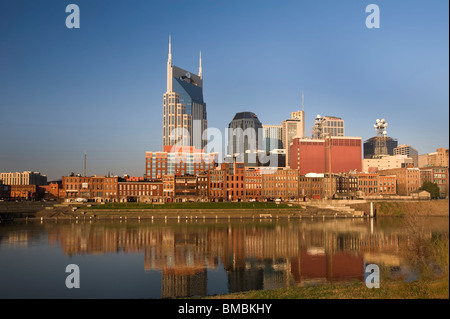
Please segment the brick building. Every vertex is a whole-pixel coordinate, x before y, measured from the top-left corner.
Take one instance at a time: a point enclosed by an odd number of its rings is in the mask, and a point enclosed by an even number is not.
[[[357,196],[358,186],[358,179],[356,174],[337,174],[339,175],[334,175],[334,177],[336,185],[335,190],[336,188],[336,193],[333,195],[336,197],[347,197],[350,199],[356,196]]]
[[[380,177],[379,175],[378,190],[379,194],[384,195],[396,195],[397,193],[397,187],[396,176],[382,175]]]
[[[54,182],[52,182],[47,185],[40,186],[44,191],[44,196],[48,197],[49,198],[59,198],[60,196],[60,192],[63,188],[62,187],[62,183]]]
[[[158,202],[163,201],[163,181],[118,181],[118,201],[123,202]]]
[[[368,196],[391,195],[397,195],[396,180],[396,175],[380,175],[376,173],[357,173],[358,185],[358,190],[362,196]]]
[[[41,199],[44,193],[44,189],[43,189],[36,185],[10,185],[10,197],[16,199],[32,200],[36,200]]]
[[[175,193],[174,197],[176,201],[182,201],[180,202],[191,201],[196,201],[198,193],[197,192],[197,176],[190,176],[184,175],[186,176],[175,176],[175,182],[174,180],[175,189]]]
[[[446,167],[425,167],[420,169],[420,183],[422,186],[424,182],[429,182],[437,184],[440,190],[440,195],[443,199],[449,196],[449,175],[448,177],[449,169]]]
[[[408,167],[406,168],[399,168],[379,171],[378,174],[381,176],[390,176],[394,175],[396,178],[396,190],[398,195],[406,196],[410,195],[412,191],[416,191],[421,187],[420,178],[420,170],[417,168]]]
[[[207,171],[208,176],[209,188],[209,201],[213,202],[217,202],[225,200],[224,199],[224,182],[226,170],[222,168],[224,167],[222,163],[221,167],[211,170]]]
[[[163,184],[163,197],[164,197],[166,201],[173,201],[173,199],[175,195],[175,176],[171,175],[165,175],[167,176],[163,176],[162,180]]]
[[[356,172],[352,172],[347,174],[348,173],[332,174],[331,176],[331,191],[330,189],[330,181],[329,174],[315,174],[320,176],[322,176],[322,192],[321,196],[326,199],[333,198],[339,198],[352,199],[358,195],[358,181],[357,177]],[[307,174],[308,176],[313,174]],[[330,191],[332,192],[330,196]]]
[[[300,175],[305,175],[309,173],[329,173],[330,170],[329,163],[331,156],[331,173],[347,173],[351,171],[361,171],[362,166],[361,151],[361,137],[331,137],[331,143],[329,138],[322,140],[315,140],[296,138],[295,137],[290,147],[290,158],[291,156],[290,167],[293,169],[298,169]],[[330,144],[331,146],[331,155],[330,152]]]
[[[261,201],[262,195],[262,177],[261,170],[259,169],[255,169],[247,168],[245,171],[245,191],[246,199],[248,200],[252,200]]]
[[[72,200],[79,198],[91,199],[97,201],[103,201],[107,202],[112,201],[116,201],[118,197],[118,177],[109,177],[98,175],[96,175],[85,177],[78,175],[74,176],[62,176],[62,187],[65,192],[65,199]]]
[[[279,168],[262,168],[262,198],[272,200],[276,199],[280,199],[284,201],[289,200],[297,200],[299,188],[298,187],[298,178],[299,178],[297,169]]]
[[[224,199],[230,201],[242,201],[246,200],[245,187],[245,163],[223,163],[226,164],[222,167],[225,169],[224,182]]]
[[[207,172],[204,173],[199,175],[197,175],[197,181],[198,199],[201,201],[209,201],[209,176]]]
[[[298,192],[300,199],[304,201],[308,199],[321,199],[323,194],[323,174],[314,174],[314,176],[298,176],[298,186],[299,190]]]

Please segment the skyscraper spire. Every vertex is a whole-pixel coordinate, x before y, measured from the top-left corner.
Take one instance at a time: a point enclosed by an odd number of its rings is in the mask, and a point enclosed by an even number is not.
[[[172,81],[173,73],[172,63],[171,44],[171,37],[169,34],[169,49],[167,65],[167,92],[172,92],[173,80]]]
[[[199,66],[199,74],[198,74],[201,79],[202,79],[202,62],[201,55],[201,51],[200,51]]]
[[[171,37],[169,34],[169,48],[168,59],[168,63],[170,63],[171,65],[172,61],[171,48]]]

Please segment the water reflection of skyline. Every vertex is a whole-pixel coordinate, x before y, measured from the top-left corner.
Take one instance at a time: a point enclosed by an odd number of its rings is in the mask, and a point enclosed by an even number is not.
[[[144,221],[121,223],[115,222],[46,223],[38,226],[45,228],[49,245],[59,245],[65,255],[124,253],[144,253],[143,267],[145,271],[157,271],[161,273],[161,297],[179,297],[207,295],[208,270],[223,268],[227,276],[228,292],[235,292],[259,289],[270,289],[319,282],[334,282],[352,279],[362,281],[364,277],[364,263],[382,263],[391,266],[399,266],[400,262],[399,252],[408,239],[407,234],[398,227],[392,229],[371,224],[369,220],[329,220],[321,222],[296,221],[288,223],[232,223],[228,224],[200,223],[153,223]],[[27,235],[31,242],[36,234],[25,230],[12,230],[6,233],[4,228],[1,233],[0,242],[12,244],[16,240],[22,244],[27,241]]]

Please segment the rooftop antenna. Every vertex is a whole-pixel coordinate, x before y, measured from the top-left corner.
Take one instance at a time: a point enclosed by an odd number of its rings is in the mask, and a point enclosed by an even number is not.
[[[87,174],[86,171],[86,149],[84,152],[84,176],[85,178]]]
[[[374,125],[375,131],[376,129],[377,134],[375,142],[374,158],[378,158],[382,156],[383,155],[388,155],[387,143],[386,142],[387,133],[386,128],[388,124],[384,118],[382,119],[377,119],[375,124]]]
[[[199,65],[199,74],[198,74],[201,79],[202,79],[202,59],[201,52],[200,50]]]
[[[304,111],[304,95],[302,90],[302,111]]]

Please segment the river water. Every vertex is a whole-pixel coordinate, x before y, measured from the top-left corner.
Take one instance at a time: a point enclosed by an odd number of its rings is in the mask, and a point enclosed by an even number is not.
[[[364,284],[364,269],[367,264],[378,264],[383,276],[401,273],[410,266],[403,256],[403,250],[410,240],[410,236],[401,219],[389,218],[377,218],[376,220],[360,219],[325,219],[234,221],[205,221],[200,220],[162,221],[141,220],[115,221],[90,221],[66,222],[54,220],[0,223],[0,298],[165,298],[212,295],[252,290],[280,288],[289,286],[322,284],[356,280]],[[425,222],[427,237],[437,233],[449,234],[449,218],[429,217]],[[78,265],[79,272],[79,288],[67,288],[65,279],[73,274],[65,269],[70,264]]]

